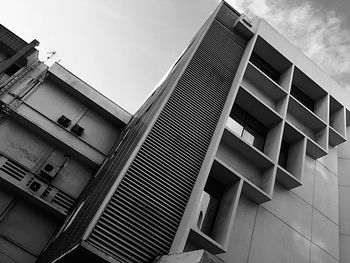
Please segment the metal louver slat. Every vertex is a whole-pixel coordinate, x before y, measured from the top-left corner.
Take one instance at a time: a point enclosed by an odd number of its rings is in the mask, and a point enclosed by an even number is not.
[[[131,202],[125,198],[126,201],[122,203],[118,200],[111,204],[112,208],[112,210],[115,209],[115,213],[119,213],[121,209],[125,215],[132,216],[137,222],[141,222],[146,223],[142,221],[142,220],[147,217],[147,211],[145,211],[141,209]],[[170,222],[166,221],[162,218],[154,214],[152,214],[152,219],[154,220],[149,220],[146,222],[147,224],[143,224],[159,235],[163,238],[167,238],[163,235],[167,232],[173,232],[177,230],[172,228],[171,227]],[[129,205],[134,205],[134,209],[133,211],[129,211],[127,206]],[[162,226],[162,230],[161,232],[156,228],[161,224]],[[143,219],[140,221],[139,217],[141,215]]]
[[[172,183],[169,179],[169,177],[163,177],[157,172],[159,171],[155,171],[144,169],[139,169],[139,172],[143,173],[144,172],[150,171],[152,173],[152,177],[154,178],[145,177],[145,180],[149,180],[151,182],[156,182],[163,185],[163,187],[167,187],[168,191],[172,193],[172,195],[176,197],[180,202],[183,201],[186,203],[187,200],[184,199],[182,194],[183,194],[184,189],[182,188],[180,192],[180,189],[174,188],[172,187]],[[139,167],[133,168],[137,171]]]
[[[139,208],[140,210],[145,212],[144,214],[144,218],[149,217],[151,217],[156,220],[162,222],[167,225],[168,225],[168,227],[173,229],[174,232],[177,229],[173,226],[174,220],[169,214],[166,218],[163,213],[162,215],[162,210],[159,209],[157,210],[152,206],[148,203],[141,199],[136,200],[136,198],[133,200],[128,199],[128,193],[131,193],[129,192],[128,192],[121,188],[120,199],[122,199],[117,201],[122,202],[127,200],[132,203],[135,208]]]
[[[244,50],[240,43],[236,44],[237,40],[242,41],[239,37],[218,22],[214,20],[169,98],[147,137],[129,167],[119,185],[93,229],[87,241],[92,245],[122,262],[133,263],[149,263],[159,254],[166,254],[169,250],[190,196],[193,187],[207,152],[242,56]]]
[[[145,241],[145,246],[150,246],[148,245],[160,239],[164,239],[162,244],[163,248],[167,246],[167,244],[171,243],[171,240],[166,240],[159,234],[155,240],[152,235],[149,234],[153,233],[152,229],[137,223],[133,218],[127,217],[130,220],[124,220],[116,222],[112,222],[116,220],[114,220],[113,215],[107,216],[106,219],[100,219],[108,221],[109,227],[111,227],[112,226],[117,228],[122,226],[123,230],[127,229],[128,233],[133,235],[139,240],[143,240],[144,243]],[[137,224],[142,230],[137,232],[133,229],[133,224]]]
[[[164,168],[166,167],[161,167],[164,169],[155,169],[159,167],[155,167],[154,162],[156,162],[156,160],[152,159],[154,160],[146,162],[140,158],[137,161],[139,162],[140,166],[136,167],[140,169],[142,168],[143,172],[148,172],[154,174],[156,173],[163,178],[171,183],[171,184],[177,182],[181,189],[175,189],[179,191],[177,192],[182,192],[182,190],[190,192],[192,190],[189,186],[188,183],[189,183],[186,179],[188,178],[182,178],[178,170],[178,175],[175,177],[171,176],[173,175],[171,170],[167,169]]]
[[[163,191],[166,191],[170,202],[178,202],[179,204],[180,205],[185,206],[186,204],[186,202],[181,202],[180,198],[182,198],[183,197],[174,195],[173,191],[169,187],[165,187],[163,184],[155,183],[154,182],[153,175],[152,178],[146,177],[140,177],[138,174],[131,171],[130,172],[133,176],[133,177],[137,179],[137,183],[141,183],[148,188],[153,190],[153,191],[157,193],[157,195],[161,195]]]

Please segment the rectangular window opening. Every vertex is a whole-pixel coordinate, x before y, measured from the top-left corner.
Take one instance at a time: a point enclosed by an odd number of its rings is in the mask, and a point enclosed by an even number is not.
[[[289,144],[287,142],[283,141],[282,142],[279,157],[278,164],[285,169],[287,169],[288,157],[289,148]]]
[[[311,111],[314,112],[314,101],[306,94],[296,86],[293,84],[292,83],[291,91],[291,95],[306,107]]]
[[[273,80],[277,83],[279,83],[280,76],[280,72],[273,67],[265,61],[258,55],[254,52],[253,52],[251,56],[250,61],[258,68],[262,71]]]
[[[223,189],[226,188],[222,184],[213,178],[209,176],[207,183],[202,194],[200,212],[198,218],[197,225],[198,229],[209,237],[213,237],[213,230],[218,212],[221,202]]]
[[[235,133],[244,140],[251,145],[252,145],[259,150],[263,152],[267,133],[267,129],[264,125],[254,118],[240,107],[235,104],[232,109],[230,116],[227,122],[228,129]]]

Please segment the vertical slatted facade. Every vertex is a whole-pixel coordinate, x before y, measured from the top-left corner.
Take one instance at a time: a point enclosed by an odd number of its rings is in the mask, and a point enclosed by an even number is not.
[[[174,67],[166,80],[161,85],[148,99],[137,112],[134,117],[124,130],[121,137],[124,137],[123,141],[117,142],[114,152],[109,154],[108,160],[101,170],[95,176],[78,200],[78,204],[84,202],[79,212],[71,224],[65,231],[61,232],[39,258],[38,263],[45,263],[50,262],[65,254],[78,245],[97,211],[103,203],[104,199],[110,190],[113,184],[118,178],[122,169],[129,158],[133,150],[137,145],[148,127],[151,120],[167,95],[170,91],[168,84],[179,76],[182,68],[188,59],[188,55],[195,49],[193,44],[188,47],[188,54],[184,54]],[[70,258],[66,261],[63,262],[70,262]]]
[[[167,254],[169,250],[203,161],[206,154],[231,86],[234,77],[242,56],[244,43],[240,37],[228,30],[219,22],[215,20],[203,40],[181,78],[148,136],[100,218],[89,237],[88,242],[97,248],[123,262],[150,262],[159,254]]]
[[[114,157],[109,160],[82,197],[84,205],[72,223],[48,248],[37,262],[49,262],[61,256],[79,243],[88,226],[104,200],[114,182],[119,176],[133,149],[137,145],[157,110],[163,102],[180,73],[190,54],[194,54],[145,140],[128,168],[115,192],[86,240],[90,245],[123,263],[141,263],[152,262],[157,255],[168,253],[204,159],[224,106],[247,41],[232,31],[232,24],[239,15],[230,13],[229,25],[225,19],[228,9],[224,4],[195,52],[194,45],[190,46],[163,84],[148,102],[150,107],[143,106],[134,122],[129,125],[129,134]],[[71,262],[68,255],[67,261],[63,258],[59,262]]]

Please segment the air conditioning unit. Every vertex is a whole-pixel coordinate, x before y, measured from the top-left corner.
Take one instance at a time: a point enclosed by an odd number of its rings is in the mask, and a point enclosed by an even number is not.
[[[66,128],[71,124],[71,120],[65,116],[63,114],[57,121],[58,123],[62,125],[62,126]]]
[[[84,128],[83,128],[77,124],[75,124],[71,129],[72,132],[78,136],[81,136],[83,134],[84,130]]]
[[[238,19],[236,21],[234,25],[234,27],[244,38],[249,39],[254,35],[252,20],[246,15],[243,12]]]
[[[26,185],[28,190],[32,193],[38,196],[41,196],[45,191],[47,187],[47,184],[36,178],[32,177],[27,183]]]
[[[52,163],[48,161],[46,161],[40,170],[40,176],[47,180],[51,180],[55,177],[59,170],[59,167],[58,167]]]

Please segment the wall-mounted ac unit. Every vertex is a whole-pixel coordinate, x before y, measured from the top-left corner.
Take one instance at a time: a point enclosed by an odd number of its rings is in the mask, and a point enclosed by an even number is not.
[[[47,184],[36,178],[32,177],[27,183],[26,185],[28,190],[32,193],[38,196],[41,196],[43,194],[47,187]]]
[[[48,161],[46,161],[43,165],[40,171],[39,175],[45,179],[47,180],[51,180],[55,177],[59,170],[59,167],[58,167],[52,163]]]
[[[58,123],[62,125],[62,126],[66,128],[71,124],[71,120],[65,116],[64,115],[60,115],[62,116],[57,120]]]
[[[84,128],[83,128],[77,124],[76,124],[72,127],[71,131],[78,136],[81,136],[83,134],[84,130]]]

